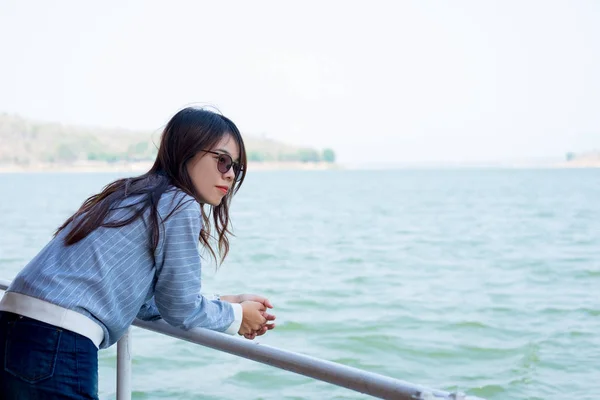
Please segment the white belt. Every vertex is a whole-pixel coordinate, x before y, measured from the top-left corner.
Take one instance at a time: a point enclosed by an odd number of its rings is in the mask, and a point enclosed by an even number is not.
[[[0,301],[0,310],[17,314],[77,333],[90,339],[98,349],[104,338],[104,331],[99,325],[89,318],[82,314],[33,297],[14,292],[6,292]]]

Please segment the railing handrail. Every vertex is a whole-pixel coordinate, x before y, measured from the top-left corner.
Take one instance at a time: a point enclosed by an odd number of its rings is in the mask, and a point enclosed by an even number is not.
[[[389,377],[333,362],[285,350],[212,331],[204,328],[195,328],[187,331],[176,328],[161,320],[152,322],[135,320],[133,325],[138,327],[211,348],[299,374],[373,396],[385,399],[410,400],[437,400],[441,399],[482,400],[476,397],[427,388]],[[123,382],[117,392],[129,391],[130,370],[123,367],[131,358],[129,341],[131,340],[129,331],[119,342],[117,359],[121,366],[118,373],[127,375],[117,377],[119,382]],[[10,285],[10,281],[0,280],[0,290],[4,290]]]

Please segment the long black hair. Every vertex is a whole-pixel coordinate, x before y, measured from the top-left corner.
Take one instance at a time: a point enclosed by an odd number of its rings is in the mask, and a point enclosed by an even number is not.
[[[181,110],[172,117],[163,131],[156,159],[150,170],[144,174],[136,177],[120,179],[109,184],[99,193],[88,198],[77,211],[56,230],[55,236],[73,221],[74,225],[64,239],[66,246],[77,243],[99,227],[119,227],[124,226],[141,217],[146,209],[150,208],[151,246],[153,255],[158,245],[160,232],[157,206],[161,195],[172,185],[195,198],[201,204],[203,224],[199,239],[209,250],[216,261],[217,257],[210,244],[211,230],[210,214],[217,233],[218,249],[221,263],[229,253],[229,242],[230,226],[229,208],[232,197],[239,189],[244,180],[247,168],[247,160],[244,142],[238,129],[232,121],[220,114],[201,108],[189,107]],[[240,150],[239,161],[242,168],[240,179],[234,185],[218,206],[212,206],[207,214],[185,166],[202,149],[209,149],[216,145],[228,133],[235,140]],[[122,200],[131,196],[140,196],[141,200],[130,206],[136,208],[131,217],[117,221],[107,221],[108,214],[119,206]],[[166,220],[177,208],[164,219]]]

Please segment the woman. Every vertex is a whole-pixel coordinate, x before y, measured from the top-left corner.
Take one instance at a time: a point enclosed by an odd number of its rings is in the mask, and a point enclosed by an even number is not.
[[[138,177],[118,180],[106,186],[102,192],[87,199],[78,211],[59,228],[50,242],[15,278],[0,303],[0,393],[3,399],[97,398],[98,364],[97,351],[113,345],[126,331],[136,317],[145,320],[163,319],[170,324],[183,329],[202,327],[231,334],[237,333],[251,339],[273,328],[274,317],[265,311],[272,306],[268,299],[254,295],[221,296],[217,299],[208,299],[200,294],[200,258],[198,247],[199,240],[216,259],[216,254],[209,242],[213,228],[221,263],[229,251],[229,208],[233,194],[239,190],[246,174],[246,153],[240,132],[232,121],[219,114],[202,109],[186,108],[177,113],[169,122],[163,132],[156,160],[149,172]]]

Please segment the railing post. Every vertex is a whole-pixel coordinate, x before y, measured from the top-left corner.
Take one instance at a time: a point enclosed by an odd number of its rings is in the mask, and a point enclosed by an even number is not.
[[[120,339],[117,343],[117,391],[116,400],[131,400],[131,339],[131,327]]]

